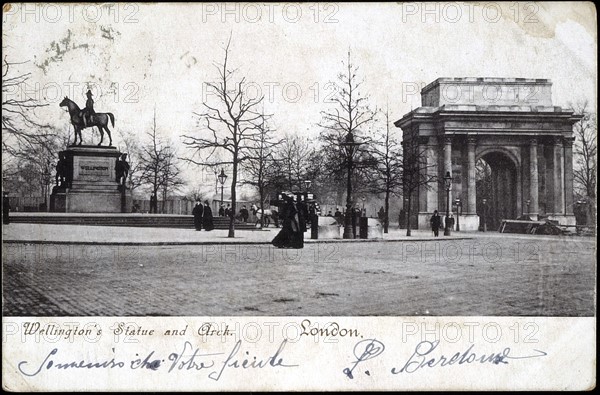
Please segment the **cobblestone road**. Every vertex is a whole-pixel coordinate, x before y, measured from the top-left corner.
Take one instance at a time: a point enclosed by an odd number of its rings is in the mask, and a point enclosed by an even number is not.
[[[145,246],[5,244],[3,250],[3,315],[59,316],[64,315],[138,316],[167,315],[177,316],[250,315],[333,315],[342,316],[365,315],[492,315],[591,316],[595,314],[595,294],[596,274],[594,241],[587,239],[496,237],[446,241],[321,244],[307,245],[304,250],[278,250],[266,245]]]

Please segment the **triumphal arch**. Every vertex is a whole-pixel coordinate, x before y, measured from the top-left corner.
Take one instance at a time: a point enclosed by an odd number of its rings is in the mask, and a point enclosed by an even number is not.
[[[573,212],[573,125],[581,118],[572,112],[554,105],[551,94],[552,82],[546,79],[498,78],[440,78],[421,89],[422,105],[394,123],[402,129],[405,160],[409,158],[419,169],[421,176],[411,196],[411,222],[421,229],[428,229],[430,217],[435,209],[445,216],[448,199],[455,217],[461,211],[459,221],[461,230],[476,230],[481,227],[484,217],[488,228],[495,228],[502,219],[514,219],[525,216],[535,220],[546,218],[557,221],[561,224],[576,224]],[[443,181],[446,172],[450,172],[452,179],[449,195]],[[413,147],[416,156],[407,155],[408,147]]]

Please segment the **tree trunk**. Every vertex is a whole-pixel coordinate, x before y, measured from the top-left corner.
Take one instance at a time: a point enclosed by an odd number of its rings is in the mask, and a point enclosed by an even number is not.
[[[228,238],[235,238],[235,228],[234,221],[236,210],[236,189],[237,177],[238,159],[237,154],[234,154],[233,161],[232,179],[231,190],[231,211],[230,216],[229,227]]]
[[[385,208],[384,227],[384,233],[388,234],[389,224],[389,197],[390,191],[388,190],[390,189],[386,190],[385,199]]]
[[[259,183],[259,187],[260,205],[261,215],[260,224],[260,228],[263,229],[264,227],[264,219],[265,215],[264,206],[264,188],[262,185],[262,183]]]

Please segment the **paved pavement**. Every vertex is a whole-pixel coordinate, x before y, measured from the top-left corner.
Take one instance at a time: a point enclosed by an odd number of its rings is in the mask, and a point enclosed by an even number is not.
[[[228,230],[198,231],[191,229],[135,227],[109,226],[63,225],[14,223],[2,227],[2,234],[4,242],[42,242],[65,243],[99,244],[148,245],[207,244],[224,243],[243,244],[269,244],[280,229],[271,227],[263,230],[237,230],[234,238],[227,238]],[[383,240],[430,240],[434,239],[430,231],[412,230],[412,237],[406,237],[406,230],[395,228],[383,235]],[[335,239],[328,239],[310,240],[310,232],[305,233],[305,243],[320,242],[349,242],[349,240]],[[473,237],[464,232],[454,232],[451,238],[468,238]],[[367,242],[376,240],[367,240],[355,239],[350,242]]]
[[[48,244],[21,242],[3,244],[3,313],[9,316],[22,315],[45,316],[67,315],[136,316],[168,315],[177,316],[223,316],[254,315],[303,316],[410,315],[593,316],[595,311],[596,268],[594,239],[585,238],[471,233],[469,239],[444,239],[416,241],[425,234],[416,231],[413,239],[400,239],[402,232],[387,236],[400,238],[382,243],[349,242],[309,243],[301,250],[280,250],[267,244],[276,232],[239,232],[240,240],[257,241],[257,245],[228,245],[225,232],[206,233],[180,229],[118,228],[52,225],[21,227],[12,224],[3,229],[3,238],[24,238],[45,237]],[[212,241],[208,245],[80,244],[67,242],[74,236],[88,241],[125,238],[135,240]],[[50,243],[59,238],[64,244]]]

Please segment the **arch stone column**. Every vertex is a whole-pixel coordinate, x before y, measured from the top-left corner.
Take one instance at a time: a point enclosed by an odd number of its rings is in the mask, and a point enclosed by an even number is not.
[[[565,215],[564,202],[564,194],[563,171],[564,158],[563,153],[563,143],[561,137],[555,137],[553,143],[553,168],[554,190],[554,215]]]
[[[539,200],[538,167],[538,162],[537,145],[538,143],[536,138],[531,138],[529,143],[530,161],[529,160],[530,168],[530,194],[529,201],[530,199],[529,211],[528,215],[534,220],[538,219],[539,212],[539,208],[538,204]]]
[[[467,171],[468,181],[467,211],[468,215],[476,215],[476,164],[475,157],[476,139],[473,137],[469,137],[467,141],[468,154],[468,167]]]
[[[452,137],[444,137],[444,164],[442,178],[445,176],[446,172],[450,172],[452,176]],[[443,199],[444,215],[449,208],[451,212],[451,208],[446,207],[446,202],[447,200],[445,187],[443,193]],[[452,188],[449,193],[449,197],[450,205],[452,204],[453,199],[452,192]]]

